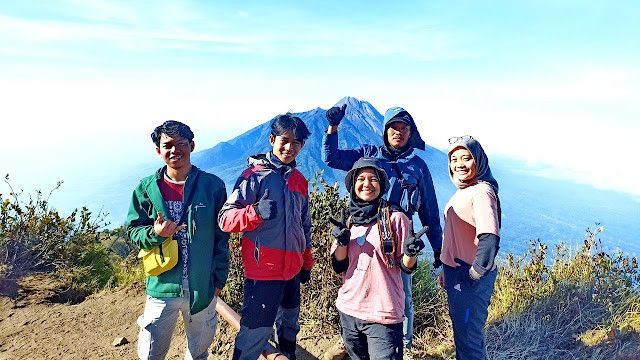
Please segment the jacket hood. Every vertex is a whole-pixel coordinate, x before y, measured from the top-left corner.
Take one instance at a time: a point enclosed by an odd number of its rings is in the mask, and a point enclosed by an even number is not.
[[[384,117],[384,122],[383,141],[388,150],[390,147],[387,137],[387,129],[392,122],[401,121],[405,123],[411,127],[411,134],[406,146],[406,150],[414,148],[425,151],[425,142],[423,141],[412,117],[406,110],[400,107],[392,107],[387,110]]]
[[[265,154],[259,154],[248,157],[248,162],[249,166],[255,166],[259,165],[267,167],[275,168],[280,169],[295,168],[296,164],[295,160],[288,164],[282,163],[271,151]]]

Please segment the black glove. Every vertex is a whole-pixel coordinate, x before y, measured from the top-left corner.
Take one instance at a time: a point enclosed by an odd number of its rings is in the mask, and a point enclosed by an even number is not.
[[[414,232],[412,219],[409,224],[409,235],[404,241],[403,250],[404,254],[410,257],[416,257],[417,255],[425,246],[424,242],[419,238],[423,235],[428,231],[429,227],[427,226],[423,227],[417,234]]]
[[[340,221],[335,220],[331,216],[327,216],[327,220],[334,225],[331,231],[331,235],[337,239],[338,246],[344,247],[349,245],[350,240],[350,236],[351,236],[349,228],[345,224],[345,211],[344,209],[340,211]]]
[[[327,110],[325,115],[328,121],[330,126],[338,126],[343,118],[344,117],[347,105],[345,104],[341,107],[336,107],[338,106],[333,107],[328,110]]]
[[[471,287],[475,286],[475,279],[472,278],[470,273],[471,265],[458,258],[455,258],[454,261],[461,266],[456,267],[457,275],[457,279],[459,283],[464,283]]]
[[[277,201],[268,199],[269,190],[267,188],[263,195],[259,200],[254,206],[255,212],[264,220],[270,220],[275,218],[277,214]]]
[[[306,284],[310,279],[311,269],[305,270],[306,269],[302,269],[300,272],[300,281],[302,284]]]
[[[434,251],[434,261],[432,265],[433,265],[434,269],[440,268],[439,267],[443,264],[442,263],[440,259],[441,252],[439,251]]]

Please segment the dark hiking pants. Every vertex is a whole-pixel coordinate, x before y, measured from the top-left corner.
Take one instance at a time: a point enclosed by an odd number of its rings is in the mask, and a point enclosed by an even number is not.
[[[361,320],[339,312],[343,339],[347,352],[352,360],[358,360],[388,359],[403,360],[403,323],[389,324],[383,324]]]
[[[484,329],[488,315],[488,310],[497,274],[497,268],[491,271],[470,285],[458,282],[458,268],[443,265],[450,317],[452,321],[456,353],[456,359],[473,360],[477,359],[486,360],[486,354],[484,336]]]
[[[276,326],[275,342],[278,349],[291,360],[295,360],[296,338],[300,328],[298,322],[300,306],[300,274],[287,281],[267,281],[244,279],[244,286],[243,303],[241,310],[240,330],[236,337],[233,360],[257,360],[272,334],[274,322]]]

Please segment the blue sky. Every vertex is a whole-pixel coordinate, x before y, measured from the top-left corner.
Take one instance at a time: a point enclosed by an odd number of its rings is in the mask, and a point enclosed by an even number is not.
[[[178,119],[192,126],[196,134],[196,150],[211,147],[289,110],[300,112],[317,107],[328,108],[347,95],[371,102],[381,112],[392,106],[403,106],[412,113],[427,144],[446,149],[448,137],[469,134],[480,140],[488,153],[518,158],[533,173],[626,192],[640,199],[640,189],[635,183],[640,176],[635,144],[640,128],[640,1],[408,1],[397,4],[356,1],[254,1],[232,2],[202,1],[5,1],[0,6],[0,89],[3,141],[11,156],[0,164],[1,174],[10,173],[13,184],[26,190],[49,189],[62,178],[68,191],[100,181],[101,176],[143,162],[158,161],[148,135],[152,129],[166,119]]]

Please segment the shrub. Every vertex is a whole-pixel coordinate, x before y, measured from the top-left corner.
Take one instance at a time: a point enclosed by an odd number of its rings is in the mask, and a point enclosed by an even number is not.
[[[0,286],[6,294],[16,296],[15,282],[24,275],[35,272],[53,272],[62,282],[63,287],[74,290],[81,296],[85,296],[103,288],[114,280],[115,273],[108,249],[101,244],[99,229],[104,225],[104,214],[100,214],[96,217],[85,207],[75,210],[67,216],[62,215],[49,205],[49,199],[52,193],[62,185],[62,181],[58,182],[55,188],[46,196],[39,190],[26,201],[22,201],[23,191],[15,192],[11,186],[7,174],[5,181],[11,190],[7,199],[0,196],[1,205],[0,210],[0,269],[3,282]]]
[[[596,359],[629,359],[640,352],[640,296],[638,289],[640,274],[637,258],[624,256],[621,251],[606,253],[597,235],[604,229],[597,223],[595,229],[587,229],[583,244],[572,250],[563,243],[553,247],[552,252],[541,240],[532,241],[527,253],[519,257],[508,254],[499,263],[499,273],[491,303],[486,333],[488,357],[492,359],[542,358],[553,359],[591,358]],[[100,214],[95,218],[86,207],[63,216],[49,205],[49,196],[63,184],[59,182],[46,198],[39,190],[25,202],[21,201],[22,192],[16,193],[12,188],[8,198],[0,197],[0,291],[7,293],[7,283],[29,273],[39,271],[53,272],[61,281],[67,293],[81,298],[101,289],[145,281],[142,266],[136,257],[138,249],[126,239],[122,228],[111,231],[98,231],[104,225]],[[337,335],[339,331],[338,312],[334,305],[342,278],[333,271],[329,251],[332,241],[327,215],[335,216],[347,206],[347,198],[339,195],[339,186],[326,184],[317,173],[312,183],[309,198],[313,229],[312,241],[315,264],[308,284],[302,286],[301,323],[307,329],[313,329],[314,334]],[[454,359],[454,345],[445,292],[437,286],[437,271],[431,268],[430,261],[422,261],[413,277],[413,295],[415,316],[413,354],[419,358]],[[228,304],[238,311],[241,305],[244,274],[242,266],[239,234],[232,234],[230,241],[230,274],[222,295]],[[229,350],[235,332],[225,325],[221,326],[217,342],[227,344],[218,351]],[[67,301],[74,301],[74,297],[66,296]]]
[[[229,275],[226,283],[222,291],[221,296],[229,306],[233,308],[238,312],[242,303],[243,292],[244,270],[242,265],[241,248],[241,238],[239,233],[232,233],[229,242],[230,254]]]
[[[137,255],[140,249],[134,244],[130,240],[126,234],[126,227],[122,226],[111,231],[104,230],[101,236],[101,242],[106,248],[110,250],[109,256],[114,272],[114,278],[108,283],[109,287],[118,287],[125,286],[136,283],[144,284],[146,279],[142,263],[137,257]]]
[[[604,229],[597,224],[595,230],[587,229],[584,244],[573,251],[563,243],[554,247],[552,259],[548,259],[547,246],[535,240],[525,256],[518,258],[507,254],[506,263],[500,269],[492,301],[487,329],[488,355],[495,359],[530,358],[545,358],[562,359],[585,358],[604,359],[625,358],[640,351],[640,341],[637,334],[640,329],[640,299],[637,286],[640,282],[637,259],[626,257],[619,251],[612,255],[603,252],[601,241],[595,237]]]
[[[432,266],[430,261],[421,261],[415,273],[412,280],[414,311],[414,338],[412,347],[414,354],[420,355],[420,358],[424,358],[428,355],[442,355],[451,352],[453,345],[453,334],[451,328],[451,322],[448,313],[448,308],[446,294],[439,286],[437,282],[438,272]]]
[[[309,203],[313,229],[312,238],[312,250],[315,261],[311,274],[311,279],[308,283],[301,286],[302,304],[300,318],[306,325],[327,331],[334,331],[339,329],[339,318],[335,303],[339,289],[342,284],[342,277],[333,270],[330,249],[334,240],[330,233],[332,226],[327,220],[327,216],[336,217],[342,209],[347,209],[347,198],[339,196],[339,187],[337,183],[332,186],[328,185],[321,177],[322,172],[318,172],[311,184],[311,191],[309,197]]]

